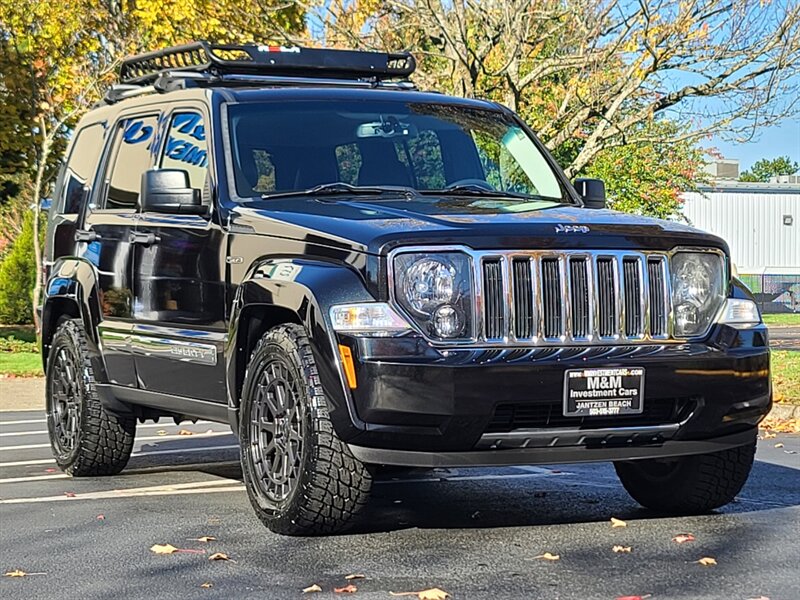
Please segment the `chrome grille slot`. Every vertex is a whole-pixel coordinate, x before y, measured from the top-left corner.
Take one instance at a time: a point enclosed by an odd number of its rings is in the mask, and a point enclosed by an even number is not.
[[[561,284],[561,276],[558,258],[542,258],[541,263],[541,277],[543,329],[545,338],[559,338],[563,332],[563,318]]]
[[[572,257],[569,262],[569,270],[570,286],[569,291],[571,311],[571,333],[574,338],[587,338],[590,332],[590,310],[588,260],[583,257]]]
[[[535,316],[533,290],[532,263],[528,257],[523,259],[514,259],[512,263],[514,310],[514,332],[516,339],[531,339],[535,333],[534,323]]]
[[[615,260],[609,256],[596,259],[596,287],[598,324],[597,329],[600,337],[612,337],[618,334],[618,321],[617,286],[615,270]]]
[[[666,265],[665,259],[658,257],[649,259],[647,264],[649,283],[649,301],[650,317],[649,321],[650,335],[653,337],[666,337],[668,332],[668,297],[667,278],[665,273]]]
[[[633,338],[642,336],[644,332],[643,320],[644,304],[642,293],[641,270],[641,261],[637,258],[626,258],[623,259],[623,287],[625,299],[625,328],[624,332],[627,337]]]
[[[537,346],[542,347],[628,345],[670,341],[671,295],[669,284],[669,253],[656,251],[612,250],[499,250],[471,251],[476,302],[474,307],[477,326],[473,339],[455,341],[456,345],[495,348]]]
[[[505,319],[504,310],[502,265],[500,259],[491,259],[483,261],[483,285],[484,315],[484,331],[486,339],[503,339],[505,332]]]

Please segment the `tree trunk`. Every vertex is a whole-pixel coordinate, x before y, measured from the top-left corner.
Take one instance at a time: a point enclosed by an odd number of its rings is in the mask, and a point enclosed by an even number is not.
[[[47,130],[46,122],[42,116],[39,123],[42,138],[39,161],[37,169],[33,192],[33,208],[34,212],[33,227],[33,243],[35,263],[35,280],[33,292],[33,320],[37,334],[41,334],[41,325],[38,310],[42,286],[43,269],[39,230],[40,214],[41,210],[40,205],[44,176],[53,140],[52,136]]]

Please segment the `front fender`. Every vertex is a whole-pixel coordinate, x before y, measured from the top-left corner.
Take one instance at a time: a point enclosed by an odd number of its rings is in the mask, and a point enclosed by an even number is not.
[[[329,400],[330,417],[339,435],[346,438],[352,437],[363,430],[363,424],[357,415],[341,368],[335,335],[331,326],[329,314],[331,306],[342,303],[375,301],[358,273],[344,265],[313,260],[288,258],[263,260],[254,265],[243,282],[239,285],[233,302],[226,354],[227,385],[231,424],[237,431],[239,398],[244,373],[249,356],[252,315],[259,315],[259,332],[290,320],[304,326],[310,339],[321,383]]]

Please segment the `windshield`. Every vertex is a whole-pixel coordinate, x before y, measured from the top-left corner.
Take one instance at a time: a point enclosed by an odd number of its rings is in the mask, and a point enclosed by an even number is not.
[[[533,141],[515,123],[502,113],[445,104],[387,101],[300,101],[233,104],[228,109],[231,136],[235,187],[239,197],[248,198],[307,191],[315,187],[338,183],[361,187],[394,187],[411,188],[421,193],[440,191],[493,195],[500,193],[564,202],[563,191],[555,174]]]

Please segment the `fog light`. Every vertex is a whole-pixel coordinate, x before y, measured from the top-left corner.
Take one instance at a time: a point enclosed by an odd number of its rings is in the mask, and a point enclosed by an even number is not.
[[[688,303],[683,303],[675,306],[675,315],[676,327],[679,331],[686,332],[696,332],[698,328],[699,320],[698,308],[694,304]]]
[[[443,338],[450,338],[459,336],[463,332],[464,320],[457,309],[451,305],[445,304],[436,309],[433,316],[433,328],[436,335]]]

